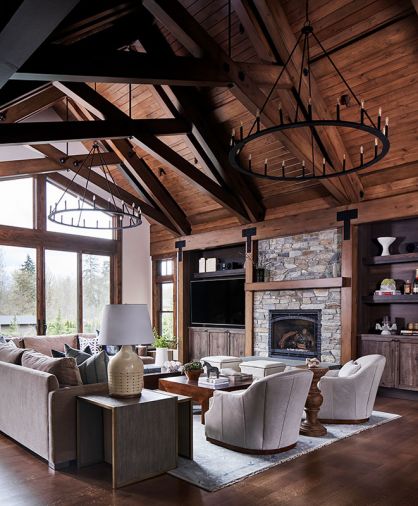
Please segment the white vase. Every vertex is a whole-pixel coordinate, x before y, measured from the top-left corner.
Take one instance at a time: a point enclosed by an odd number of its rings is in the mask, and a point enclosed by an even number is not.
[[[389,248],[392,243],[396,240],[396,237],[378,237],[377,239],[383,249],[381,255],[382,256],[386,256],[390,255]]]
[[[168,348],[156,348],[155,363],[156,366],[158,366],[162,367],[165,362],[168,361]]]

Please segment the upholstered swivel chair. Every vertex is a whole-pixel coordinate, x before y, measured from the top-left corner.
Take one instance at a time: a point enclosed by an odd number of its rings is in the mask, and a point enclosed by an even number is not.
[[[292,370],[287,372],[277,373],[256,381],[246,390],[237,392],[215,391],[211,401],[211,405],[205,416],[205,429],[207,440],[212,443],[245,453],[262,454],[270,454],[285,451],[295,446],[299,436],[299,429],[305,403],[311,383],[313,374],[308,370]]]
[[[367,421],[371,415],[374,405],[380,380],[383,373],[386,361],[385,357],[381,355],[367,355],[356,360],[354,364],[359,364],[360,368],[352,374],[347,376],[342,377],[338,376],[339,371],[332,370],[322,377],[318,385],[323,397],[323,403],[320,409],[319,418],[323,423],[361,423]]]

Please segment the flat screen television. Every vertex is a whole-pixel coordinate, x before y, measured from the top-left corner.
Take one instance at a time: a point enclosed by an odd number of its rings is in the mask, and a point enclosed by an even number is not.
[[[228,326],[243,327],[245,324],[245,303],[244,278],[233,278],[231,279],[221,279],[199,280],[191,281],[191,325],[220,326]]]

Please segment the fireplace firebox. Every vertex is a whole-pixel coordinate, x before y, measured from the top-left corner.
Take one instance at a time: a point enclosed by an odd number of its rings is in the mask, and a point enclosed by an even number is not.
[[[321,310],[284,310],[269,310],[269,356],[275,356],[314,357],[321,358],[321,338],[320,334],[321,324]]]

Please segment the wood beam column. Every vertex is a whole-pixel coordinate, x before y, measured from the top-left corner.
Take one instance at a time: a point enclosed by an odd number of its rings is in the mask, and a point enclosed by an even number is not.
[[[245,356],[250,356],[254,354],[254,298],[255,292],[247,290],[245,292]],[[251,253],[246,253],[245,268],[245,283],[254,283],[254,266],[257,262],[258,258],[258,240],[252,242],[252,248]]]
[[[177,255],[177,284],[176,288],[177,292],[177,328],[178,350],[178,360],[185,364],[188,360],[189,336],[189,327],[190,323],[189,319],[190,311],[190,299],[189,295],[190,285],[190,252],[183,252],[181,263],[178,259],[178,252]]]
[[[358,246],[358,227],[351,224],[350,236],[350,240],[342,240],[341,276],[351,278],[351,286],[341,288],[341,365],[357,357],[357,282]]]

